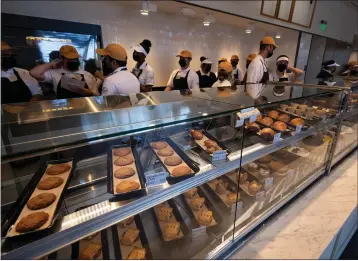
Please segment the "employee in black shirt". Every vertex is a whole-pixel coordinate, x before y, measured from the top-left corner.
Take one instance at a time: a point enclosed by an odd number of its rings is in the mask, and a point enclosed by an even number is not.
[[[199,79],[199,87],[202,88],[210,88],[217,80],[217,78],[213,72],[211,72],[212,62],[207,58],[202,56],[200,59],[201,63],[201,67],[199,71],[197,71],[197,72]]]

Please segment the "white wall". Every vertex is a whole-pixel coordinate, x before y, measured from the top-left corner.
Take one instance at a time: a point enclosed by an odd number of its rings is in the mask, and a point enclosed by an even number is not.
[[[205,28],[200,19],[187,18],[179,15],[172,15],[161,12],[152,13],[148,16],[142,16],[136,8],[124,7],[121,1],[3,1],[1,12],[87,23],[102,25],[102,29],[104,44],[117,43],[124,45],[127,50],[129,58],[129,69],[134,66],[130,46],[138,43],[146,38],[152,40],[153,47],[147,59],[148,63],[153,67],[155,74],[155,86],[165,86],[172,70],[178,67],[178,60],[175,56],[183,49],[190,49],[193,54],[192,69],[198,70],[200,65],[199,56],[206,56],[214,60],[213,71],[217,70],[217,60],[222,57],[230,58],[232,54],[238,54],[240,58],[240,69],[245,72],[246,56],[252,52],[258,52],[260,40],[266,35],[265,31],[256,30],[248,36],[243,30],[236,27],[218,23]],[[277,40],[279,48],[268,64],[273,70],[276,57],[281,54],[287,54],[291,59],[293,65],[295,56],[298,38],[298,32],[289,30],[282,38]]]
[[[294,29],[311,33],[347,42],[352,42],[354,33],[358,33],[358,9],[349,3],[351,1],[318,0],[317,3],[313,19],[311,28],[308,28],[264,16],[260,15],[262,0],[251,0],[249,1],[185,1],[194,4],[223,11],[241,16],[288,27]],[[327,26],[326,31],[322,32],[320,29],[320,24],[321,20],[327,21]]]

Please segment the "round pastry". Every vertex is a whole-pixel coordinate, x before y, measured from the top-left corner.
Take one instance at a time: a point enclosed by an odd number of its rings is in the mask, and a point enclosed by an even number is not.
[[[124,156],[126,157],[120,157],[114,161],[114,164],[118,166],[124,166],[132,164],[134,161],[132,157]]]
[[[257,122],[261,122],[259,121],[263,118],[261,114],[260,114],[258,115],[257,115],[256,120]]]
[[[39,228],[46,223],[49,218],[49,216],[47,213],[42,211],[43,212],[36,212],[28,215],[22,218],[16,226],[16,231],[20,233],[28,232],[31,231],[35,230]]]
[[[271,110],[268,114],[268,116],[274,119],[277,119],[279,115],[279,112],[274,110],[272,112]]]
[[[204,142],[204,145],[207,147],[213,147],[217,146],[217,143],[215,141],[208,139]]]
[[[248,175],[245,171],[244,173],[240,173],[239,183],[242,184],[246,182],[248,177]]]
[[[263,157],[262,157],[259,159],[257,161],[262,164],[268,164],[270,161],[271,163],[272,157],[269,153],[269,155],[267,155]]]
[[[301,110],[307,111],[306,110],[308,106],[307,104],[300,104],[298,108]]]
[[[50,175],[58,175],[66,172],[72,168],[67,164],[65,163],[61,164],[57,164],[49,167],[46,171],[47,174]]]
[[[191,174],[192,170],[189,167],[185,166],[180,166],[175,168],[174,168],[172,172],[172,176],[177,177],[185,176],[186,175]]]
[[[273,124],[273,120],[269,117],[263,117],[260,121],[260,123],[267,126],[271,126]]]
[[[292,106],[289,106],[287,109],[287,111],[291,113],[295,113],[296,108]]]
[[[167,148],[160,149],[158,152],[158,155],[161,156],[165,157],[167,156],[171,156],[175,153],[174,152],[171,148],[167,147]]]
[[[280,104],[280,109],[284,111],[286,111],[289,106],[285,104]]]
[[[281,132],[287,130],[287,126],[284,122],[278,121],[277,121],[272,125],[272,129],[273,128]]]
[[[257,123],[253,122],[251,124],[250,122],[247,126],[247,129],[250,131],[254,132],[258,132],[260,131],[260,127]]]
[[[254,162],[251,162],[247,164],[249,172],[250,171],[254,171],[255,172],[258,168],[258,164]]]
[[[264,138],[268,140],[273,140],[275,133],[271,128],[265,128],[260,131],[260,135]]]
[[[42,193],[30,199],[27,203],[27,207],[32,210],[37,210],[48,207],[49,206],[56,200],[56,195],[52,193]]]
[[[192,137],[196,140],[201,140],[203,137],[202,131],[198,130],[190,130],[190,133]]]
[[[176,166],[181,164],[182,163],[182,159],[176,156],[171,156],[166,158],[165,157],[164,163],[169,166]]]
[[[321,117],[326,115],[326,111],[322,110],[318,110],[314,113],[318,116]]]
[[[303,126],[304,124],[304,120],[300,118],[295,118],[291,120],[290,123],[291,125],[295,126],[299,126],[299,125]]]
[[[224,182],[221,180],[219,180],[219,181],[216,185],[215,189],[217,193],[222,194],[224,194],[226,192],[227,186],[228,184]]]
[[[114,150],[113,154],[116,156],[125,156],[131,153],[131,149],[127,147],[123,148],[119,148]]]
[[[58,177],[50,177],[42,180],[38,183],[37,188],[41,190],[48,190],[59,187],[65,181],[62,178]]]
[[[114,172],[114,176],[119,179],[123,179],[133,176],[135,174],[135,170],[133,168],[129,167],[123,167],[118,169]]]
[[[238,198],[237,196],[237,193],[229,192],[227,194],[226,200],[227,198],[227,203],[232,204],[234,204],[240,197],[240,193]]]
[[[276,171],[284,167],[285,165],[282,163],[278,161],[273,160],[273,161],[270,162],[269,166],[272,170]]]
[[[296,109],[298,108],[299,104],[297,103],[290,103],[290,106]]]
[[[205,151],[210,154],[214,154],[212,153],[217,150],[216,149],[215,147],[208,147],[208,149],[207,147]]]
[[[253,182],[249,183],[248,188],[251,193],[256,193],[260,190],[261,186],[257,184],[257,182],[255,181],[251,181]]]
[[[265,177],[269,176],[270,172],[268,168],[264,168],[262,166],[259,170],[259,172],[260,176]]]
[[[283,113],[282,115],[281,113],[277,119],[279,121],[286,122],[286,123],[290,121],[290,119],[289,115]]]
[[[119,193],[126,193],[131,191],[138,190],[140,188],[140,184],[138,182],[131,180],[125,180],[121,182],[116,186],[116,192]]]
[[[165,142],[160,141],[158,142],[154,142],[153,141],[152,146],[154,149],[159,149],[157,150],[165,148],[169,145]]]

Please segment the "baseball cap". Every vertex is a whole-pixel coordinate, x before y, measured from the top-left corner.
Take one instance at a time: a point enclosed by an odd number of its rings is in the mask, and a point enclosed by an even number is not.
[[[239,59],[238,55],[233,55],[232,54],[231,59]]]
[[[183,50],[183,52],[182,50],[178,56],[177,54],[177,57],[192,58],[192,56],[191,52],[187,50]]]
[[[98,48],[96,51],[96,53],[102,56],[109,56],[114,59],[120,61],[126,61],[127,55],[127,53],[123,46],[122,46],[118,44],[108,44],[106,48],[102,49]]]
[[[275,43],[274,39],[272,37],[268,36],[266,37],[264,37],[262,41],[263,44],[267,44],[274,45],[277,49],[278,47]]]
[[[223,57],[221,58],[220,58],[218,62],[222,62],[227,61],[227,59]]]
[[[254,59],[256,58],[254,57],[258,56],[254,53],[250,53],[247,57],[247,60],[252,61]]]
[[[337,67],[341,66],[334,61],[334,60],[329,60],[324,62],[323,61],[322,66],[327,67]]]
[[[205,58],[201,63],[202,64],[212,64],[212,62],[209,58]]]
[[[223,70],[227,72],[228,73],[232,72],[233,70],[231,63],[228,62],[228,61],[224,61],[220,63],[218,67],[218,71]]]
[[[81,57],[77,51],[75,47],[68,45],[64,45],[60,48],[59,52],[60,56],[63,56],[68,59],[75,59]]]

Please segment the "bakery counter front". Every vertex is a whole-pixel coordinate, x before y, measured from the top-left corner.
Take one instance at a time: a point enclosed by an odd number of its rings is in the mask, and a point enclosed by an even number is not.
[[[166,124],[146,123],[146,128],[128,131],[77,142],[76,146],[65,144],[23,153],[8,155],[2,163],[2,259],[29,259],[37,258],[60,259],[193,259],[216,258],[236,241],[239,240],[329,169],[332,159],[332,149],[340,130],[340,120],[344,106],[345,94],[342,90],[332,90],[309,96],[293,97],[288,86],[286,96],[271,96],[274,86],[260,86],[259,93],[252,90],[245,91],[241,87],[233,89],[195,91],[185,94],[186,101],[168,101],[167,105],[175,109],[174,103],[180,103],[194,109],[178,118],[175,112],[164,112],[174,117],[165,119]],[[66,120],[74,115],[55,118],[59,126]],[[157,105],[141,105],[142,109],[149,110]],[[128,118],[134,117],[133,111],[126,108]],[[330,106],[324,108],[322,100]],[[21,126],[33,123],[16,123]],[[16,124],[12,122],[12,128],[16,129]],[[210,106],[204,111],[204,104]]]

